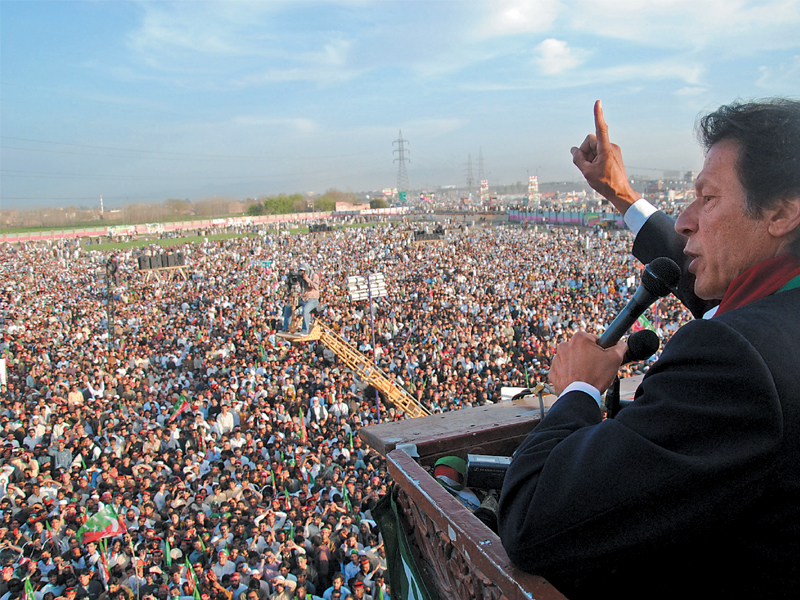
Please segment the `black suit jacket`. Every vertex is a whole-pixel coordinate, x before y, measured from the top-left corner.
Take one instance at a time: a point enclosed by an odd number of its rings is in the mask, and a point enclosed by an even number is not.
[[[525,570],[543,575],[570,598],[800,598],[800,387],[796,375],[800,362],[800,288],[777,294],[707,321],[693,321],[679,330],[644,379],[631,406],[621,411],[615,420],[605,420],[592,397],[579,391],[564,395],[519,448],[504,481],[498,515],[501,540],[513,562]]]

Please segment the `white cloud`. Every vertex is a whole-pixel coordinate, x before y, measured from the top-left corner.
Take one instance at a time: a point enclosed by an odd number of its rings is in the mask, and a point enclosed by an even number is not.
[[[462,84],[459,89],[484,92],[519,90],[530,89],[562,89],[586,86],[602,86],[623,84],[628,85],[634,84],[638,86],[646,82],[673,80],[687,84],[686,90],[695,88],[700,89],[705,69],[701,64],[682,57],[672,57],[665,59],[634,64],[627,63],[599,68],[592,68],[576,66],[564,77],[530,77],[526,79],[521,78],[511,83],[497,83],[490,81],[472,81]],[[555,58],[548,68],[553,69],[552,74],[560,74],[556,69],[559,63]]]
[[[800,4],[795,0],[770,0],[758,2],[747,2],[741,0],[611,0],[600,2],[594,0],[575,0],[565,17],[570,19],[570,26],[611,39],[626,40],[642,44],[646,47],[713,51],[716,56],[735,56],[772,49],[797,47],[799,42],[796,32],[800,24]]]
[[[291,55],[284,55],[273,60],[276,66],[238,78],[231,83],[235,86],[246,87],[289,82],[306,81],[322,85],[328,85],[350,80],[356,77],[367,70],[349,66],[352,46],[352,41],[337,39],[324,44],[319,50]]]
[[[540,43],[537,49],[538,57],[537,62],[540,66],[543,73],[550,75],[555,75],[574,68],[581,64],[582,60],[574,54],[565,41],[549,38]]]
[[[245,53],[244,39],[242,33],[248,22],[252,24],[258,16],[253,5],[248,3],[185,3],[165,4],[149,2],[142,2],[138,5],[144,10],[140,27],[129,35],[129,40],[132,48],[140,53],[150,62],[155,65],[161,64],[178,54],[188,53],[193,54],[235,55]]]
[[[526,33],[533,33],[546,31],[551,27],[559,12],[561,5],[558,0],[491,0],[490,5],[490,14],[485,26],[480,27],[482,32],[489,35],[502,35]]]

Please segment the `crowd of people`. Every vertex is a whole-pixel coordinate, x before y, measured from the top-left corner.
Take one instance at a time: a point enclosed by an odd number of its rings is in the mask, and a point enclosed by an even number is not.
[[[370,359],[433,413],[500,401],[502,387],[530,387],[544,379],[556,347],[578,329],[600,332],[626,303],[641,269],[628,253],[628,234],[601,235],[572,229],[466,228],[449,233],[442,244],[414,244],[411,225],[399,222],[367,228],[344,229],[322,235],[254,234],[184,247],[189,277],[146,278],[136,270],[136,250],[117,251],[119,285],[109,285],[101,278],[110,253],[57,244],[0,247],[0,312],[6,381],[0,388],[0,559],[3,563],[0,600],[148,600],[174,598],[217,600],[389,598],[385,554],[371,511],[390,485],[383,458],[364,445],[356,433],[367,424],[404,418],[401,410],[375,402],[375,392],[321,343],[292,344],[281,337],[287,274],[303,265],[320,277],[320,299],[315,316]],[[390,293],[370,306],[348,299],[346,277],[377,272],[385,273]],[[676,301],[664,300],[651,320],[665,338],[691,316]],[[120,529],[100,542],[84,542],[87,518],[117,513]]]

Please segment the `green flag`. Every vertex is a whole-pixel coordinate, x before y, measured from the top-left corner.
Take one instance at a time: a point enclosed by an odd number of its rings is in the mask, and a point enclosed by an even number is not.
[[[343,489],[343,497],[345,505],[348,511],[348,512],[352,512],[352,506],[347,489],[345,484],[342,489]]]
[[[24,592],[25,600],[35,600],[34,590],[29,577],[24,580]]]
[[[434,591],[429,590],[423,577],[413,557],[409,543],[400,524],[397,506],[394,500],[393,488],[377,503],[372,512],[384,541],[385,545],[389,584],[393,600],[434,600],[438,597]]]
[[[108,537],[112,537],[123,534],[127,529],[112,505],[107,505],[88,519],[78,531],[76,536],[82,544]]]
[[[655,328],[649,320],[642,314],[633,325],[631,329],[635,332],[640,330],[649,329],[655,332]]]
[[[185,564],[187,572],[186,579],[192,583],[193,592],[194,600],[201,600],[197,582],[195,576],[194,572],[189,562],[187,556],[185,559]]]
[[[171,421],[176,418],[182,413],[189,409],[190,407],[188,400],[182,393],[179,397],[175,402],[173,408],[173,413],[169,420]]]

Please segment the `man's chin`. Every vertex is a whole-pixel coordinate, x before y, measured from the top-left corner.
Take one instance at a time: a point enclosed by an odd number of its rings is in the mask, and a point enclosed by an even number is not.
[[[713,290],[710,290],[703,286],[703,282],[698,282],[694,276],[691,276],[690,282],[695,295],[702,300],[708,301],[721,300],[725,293],[720,294]]]

